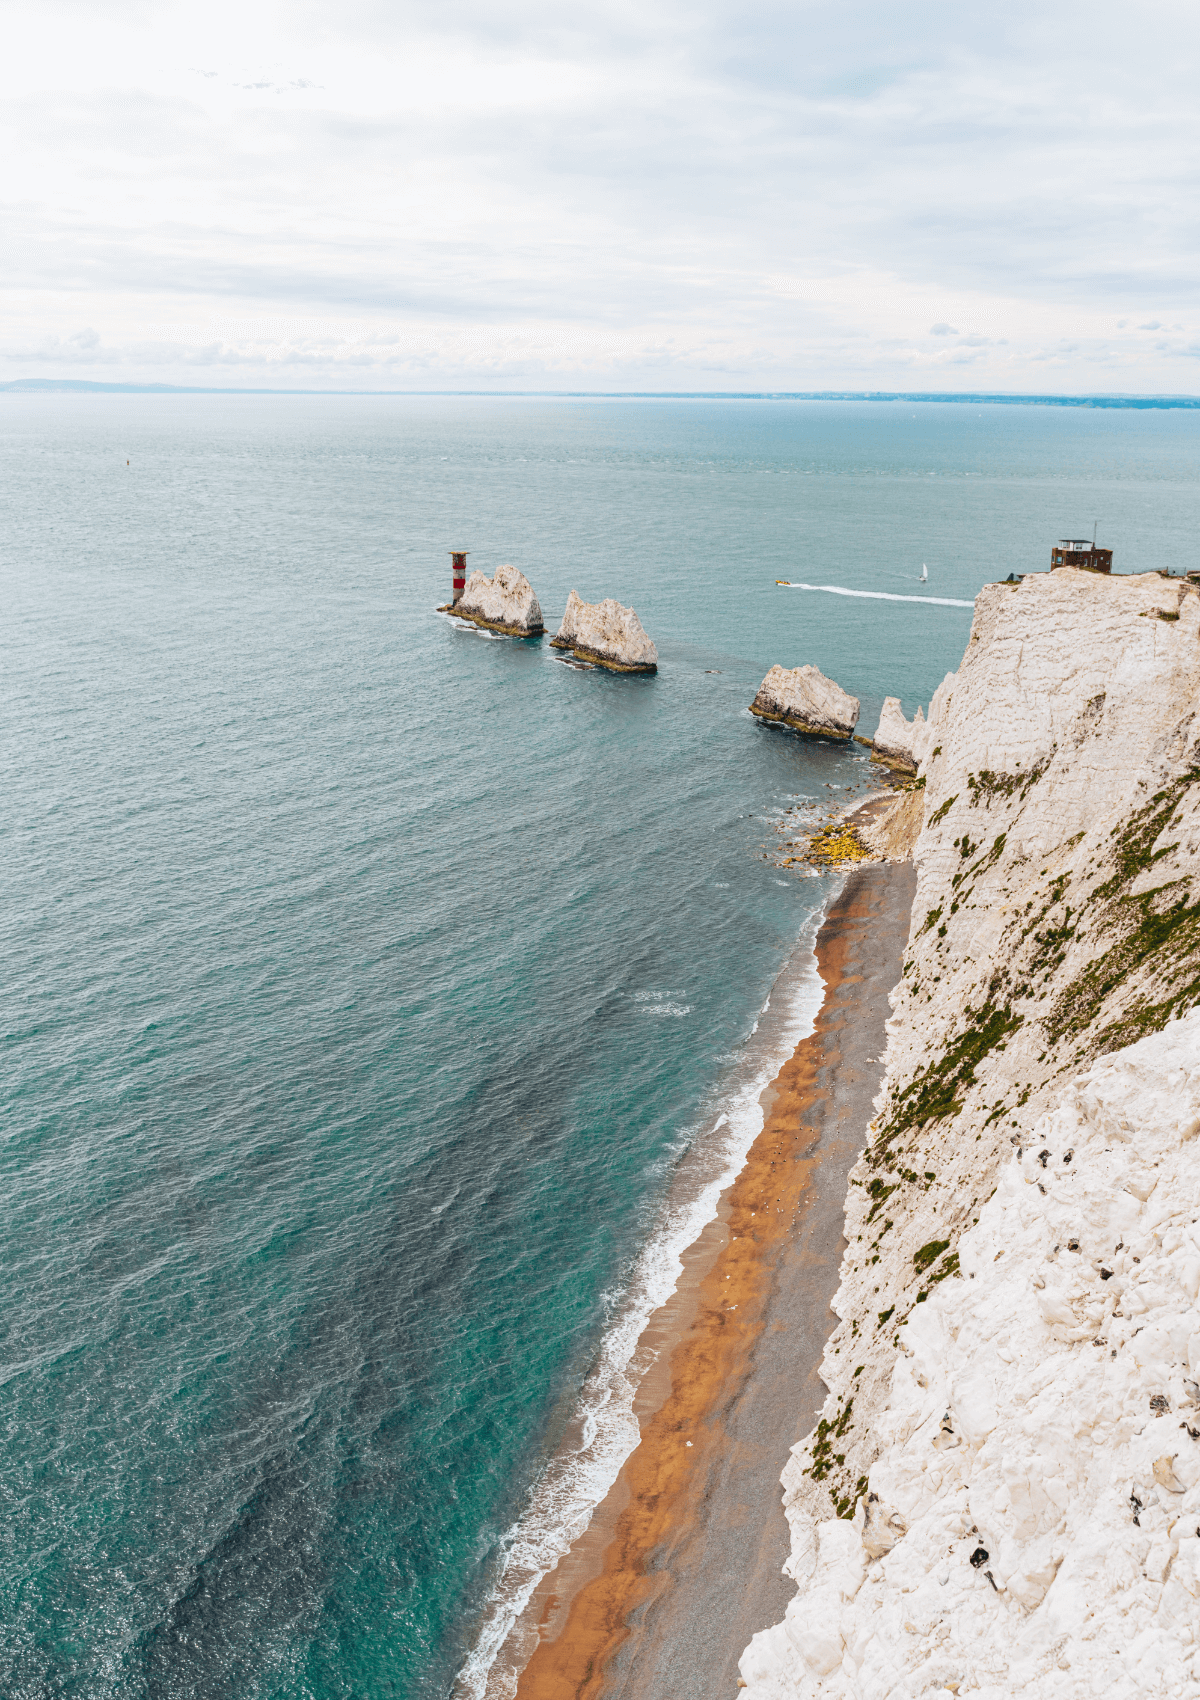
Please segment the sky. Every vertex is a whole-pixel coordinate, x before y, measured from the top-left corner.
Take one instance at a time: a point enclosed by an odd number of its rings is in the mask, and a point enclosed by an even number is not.
[[[1188,4],[932,3],[625,0],[445,0],[111,5],[9,3],[0,73],[0,378],[72,378],[288,389],[903,390],[1200,394],[1200,11]]]

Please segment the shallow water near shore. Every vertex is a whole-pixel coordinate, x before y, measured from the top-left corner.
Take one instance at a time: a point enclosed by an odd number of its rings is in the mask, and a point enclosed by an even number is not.
[[[864,754],[756,725],[745,709],[769,664],[812,661],[861,698],[868,733],[886,693],[914,711],[963,652],[970,610],[776,591],[776,577],[903,592],[929,562],[929,590],[968,600],[986,579],[1040,567],[1054,537],[1087,532],[1097,504],[1119,568],[1192,565],[1200,426],[1191,416],[833,404],[528,402],[412,398],[6,397],[0,403],[5,591],[3,949],[7,980],[4,1200],[6,1469],[0,1479],[0,1689],[10,1696],[440,1696],[478,1682],[515,1581],[509,1552],[562,1538],[628,1437],[627,1356],[711,1190],[752,1134],[757,1087],[812,1016],[811,942],[830,881],[782,873],[760,857],[773,813],[867,783]],[[453,546],[487,571],[510,558],[531,576],[550,624],[571,589],[633,603],[661,653],[657,678],[626,679],[565,665],[545,643],[496,639],[439,616]],[[678,1174],[690,1152],[697,1179],[681,1212]]]

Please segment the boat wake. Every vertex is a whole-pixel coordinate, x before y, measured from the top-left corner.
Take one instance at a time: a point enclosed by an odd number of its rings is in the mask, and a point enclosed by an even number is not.
[[[892,593],[867,591],[828,585],[816,585],[792,581],[776,580],[777,584],[785,588],[793,588],[809,591],[819,591],[851,597],[922,603],[965,608],[974,608],[974,602],[940,597],[903,595]]]

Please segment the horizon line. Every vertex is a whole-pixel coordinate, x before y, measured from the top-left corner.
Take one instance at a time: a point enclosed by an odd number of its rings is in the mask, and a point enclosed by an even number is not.
[[[1106,392],[1060,394],[992,391],[961,392],[858,390],[789,391],[776,389],[742,390],[613,391],[581,389],[552,390],[408,389],[332,389],[211,386],[26,378],[0,382],[0,394],[153,394],[246,396],[445,397],[515,399],[607,399],[720,400],[888,402],[1058,406],[1145,409],[1200,409],[1200,396],[1169,394]]]

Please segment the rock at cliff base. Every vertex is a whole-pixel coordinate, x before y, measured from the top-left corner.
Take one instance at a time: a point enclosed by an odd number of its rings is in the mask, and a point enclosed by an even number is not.
[[[867,853],[884,861],[903,862],[911,858],[923,824],[925,791],[916,785],[905,789],[887,805],[859,826],[859,837]]]
[[[584,602],[572,588],[559,631],[551,641],[553,647],[571,650],[579,658],[614,671],[652,673],[657,670],[657,648],[645,632],[635,611],[608,597],[595,605]]]
[[[751,706],[751,713],[765,720],[783,723],[806,733],[846,740],[852,736],[859,717],[859,700],[849,695],[811,664],[788,670],[777,664],[768,671]]]
[[[891,766],[915,771],[913,741],[914,723],[905,720],[900,699],[889,697],[884,700],[878,726],[872,742],[872,750],[876,757]]]
[[[543,616],[537,598],[526,576],[509,563],[498,567],[493,578],[489,579],[478,569],[472,572],[459,603],[447,605],[441,610],[478,625],[514,636],[533,636],[544,632]]]

